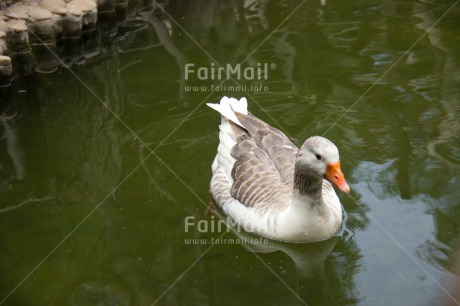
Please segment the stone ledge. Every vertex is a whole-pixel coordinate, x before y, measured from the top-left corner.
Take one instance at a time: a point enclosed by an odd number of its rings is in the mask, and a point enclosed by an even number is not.
[[[122,21],[138,13],[140,9],[150,6],[146,0],[24,0],[19,2],[1,1],[0,20],[0,86],[8,85],[14,76],[29,74],[33,70],[43,73],[52,73],[61,65],[71,65],[75,63],[80,63],[87,58],[98,55],[100,51],[101,40],[105,37],[111,37],[116,33],[117,23]]]

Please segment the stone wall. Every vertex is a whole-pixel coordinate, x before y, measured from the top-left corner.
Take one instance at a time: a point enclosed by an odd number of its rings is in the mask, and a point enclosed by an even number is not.
[[[33,70],[44,73],[54,72],[58,66],[79,63],[98,54],[104,37],[112,37],[116,32],[117,24],[131,16],[136,15],[142,9],[154,9],[152,2],[145,0],[26,0],[20,1],[0,0],[0,86],[6,86],[14,76],[28,74]]]

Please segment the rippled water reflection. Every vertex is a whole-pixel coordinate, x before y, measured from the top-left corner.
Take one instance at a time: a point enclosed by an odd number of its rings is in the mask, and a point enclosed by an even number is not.
[[[48,75],[36,74],[17,78],[10,87],[1,89],[2,137],[0,143],[0,245],[0,300],[6,305],[172,305],[192,304],[229,305],[279,304],[338,305],[438,305],[458,275],[455,271],[459,235],[460,111],[459,23],[460,7],[453,1],[391,1],[317,2],[244,1],[230,4],[170,1],[166,12],[146,13],[119,26],[118,34],[97,58],[81,66],[73,66]],[[248,96],[251,112],[284,131],[298,144],[312,134],[324,134],[339,146],[343,169],[352,189],[351,197],[340,196],[346,211],[344,225],[336,238],[317,244],[291,244],[271,242],[267,245],[240,245],[243,237],[225,232],[204,233],[195,227],[186,232],[184,222],[186,216],[202,221],[209,199],[210,164],[216,151],[218,117],[203,102],[218,101],[222,95]],[[268,92],[187,92],[186,86],[218,86],[220,82],[181,78],[186,63],[210,67],[211,58],[222,64],[274,64],[267,80],[243,81],[239,84],[267,86]],[[235,86],[231,80],[222,85]]]

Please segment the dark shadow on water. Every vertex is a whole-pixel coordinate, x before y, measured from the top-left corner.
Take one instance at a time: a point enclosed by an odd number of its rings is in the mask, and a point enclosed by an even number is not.
[[[336,236],[324,241],[312,243],[291,243],[276,241],[257,236],[237,228],[230,229],[231,224],[225,229],[231,233],[238,243],[233,247],[242,247],[254,255],[260,262],[255,261],[261,271],[265,269],[266,274],[273,274],[279,287],[286,287],[291,291],[293,301],[297,299],[299,304],[316,305],[354,305],[360,300],[353,285],[354,274],[360,271],[360,258],[359,249],[352,237],[345,238]],[[295,277],[279,272],[279,268],[273,262],[280,253],[291,260],[279,264],[284,266],[283,270],[292,270],[290,266],[294,266]],[[218,209],[214,209],[214,214],[225,224],[227,217]]]

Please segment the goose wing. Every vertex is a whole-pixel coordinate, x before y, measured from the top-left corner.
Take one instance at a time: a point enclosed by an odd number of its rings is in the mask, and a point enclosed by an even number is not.
[[[231,174],[233,181],[231,189],[231,195],[241,203],[246,206],[270,207],[277,204],[281,205],[288,204],[291,198],[295,159],[298,149],[281,131],[272,127],[249,113],[247,115],[240,113],[234,112],[241,126],[233,123],[231,123],[235,136],[236,143],[231,150],[231,156],[236,160],[233,166]]]

